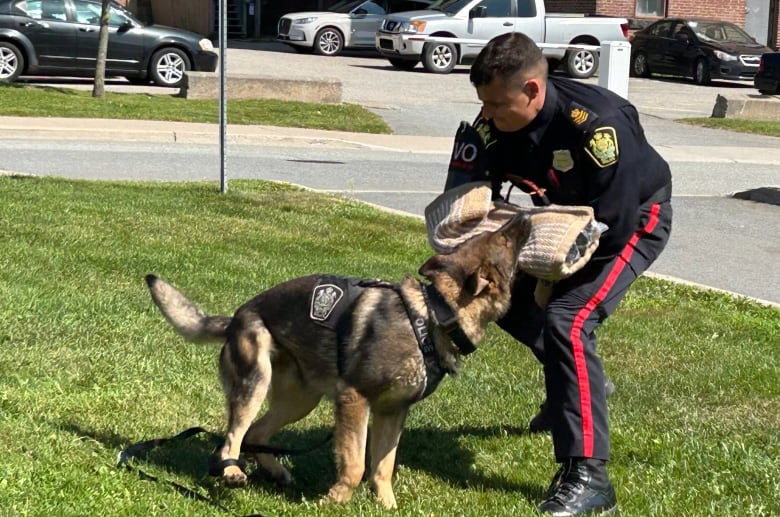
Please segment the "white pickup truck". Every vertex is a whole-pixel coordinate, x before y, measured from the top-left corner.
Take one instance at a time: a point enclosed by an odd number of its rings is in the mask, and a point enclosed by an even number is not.
[[[496,36],[510,32],[523,32],[536,41],[554,66],[562,64],[569,75],[576,78],[588,78],[597,72],[599,60],[598,47],[604,41],[627,41],[628,21],[624,18],[615,18],[577,14],[545,14],[544,0],[439,0],[425,10],[401,12],[386,16],[375,38],[377,50],[398,69],[411,70],[421,61],[428,72],[449,73],[457,64],[472,61],[487,41]],[[580,45],[580,48],[567,48],[568,45]]]

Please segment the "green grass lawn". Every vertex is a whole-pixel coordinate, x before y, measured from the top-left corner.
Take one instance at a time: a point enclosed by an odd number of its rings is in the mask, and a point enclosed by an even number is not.
[[[429,254],[421,220],[389,214],[355,202],[261,181],[235,181],[223,196],[213,183],[133,183],[72,181],[33,177],[0,177],[0,344],[0,515],[70,516],[121,515],[197,516],[262,514],[267,516],[332,515],[385,516],[364,486],[346,507],[318,507],[315,503],[333,481],[335,469],[329,446],[287,460],[296,483],[279,492],[256,471],[248,488],[229,490],[206,472],[212,443],[200,437],[161,448],[133,462],[161,483],[115,467],[117,453],[132,442],[171,435],[196,424],[222,433],[225,427],[223,401],[217,373],[218,346],[188,344],[174,334],[150,300],[142,276],[153,272],[174,283],[210,313],[228,313],[261,290],[298,275],[325,272],[398,280],[415,271]],[[610,469],[624,516],[780,515],[780,340],[780,311],[751,302],[658,280],[640,278],[617,313],[600,329],[600,349],[608,374],[618,388],[609,401],[613,451]],[[493,325],[478,352],[466,359],[460,376],[445,380],[437,392],[413,408],[400,444],[395,486],[399,507],[394,516],[531,516],[554,470],[550,436],[527,434],[526,425],[543,397],[542,376],[530,353]],[[313,415],[277,435],[276,445],[300,448],[322,441],[333,420],[326,402]],[[185,497],[170,482],[192,489],[209,501]]]
[[[219,122],[218,99],[187,99],[171,95],[108,93],[102,98],[93,98],[90,91],[62,88],[0,84],[0,116],[58,117],[75,118],[102,118],[215,123]],[[227,103],[227,117],[230,124],[248,124],[335,130],[386,134],[391,132],[390,127],[379,116],[360,106],[352,104],[324,104],[266,99],[229,99]]]

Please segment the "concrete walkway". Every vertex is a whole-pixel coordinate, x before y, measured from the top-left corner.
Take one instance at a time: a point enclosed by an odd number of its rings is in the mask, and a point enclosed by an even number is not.
[[[63,118],[0,117],[0,138],[32,138],[82,140],[111,140],[209,144],[218,144],[219,127],[215,124],[135,120]],[[228,125],[227,141],[231,144],[290,146],[322,146],[358,149],[380,149],[386,151],[441,154],[448,155],[451,151],[452,137],[373,134],[257,125]],[[773,147],[757,147],[713,145],[655,144],[656,148],[663,157],[671,162],[752,164],[780,165],[780,145]]]

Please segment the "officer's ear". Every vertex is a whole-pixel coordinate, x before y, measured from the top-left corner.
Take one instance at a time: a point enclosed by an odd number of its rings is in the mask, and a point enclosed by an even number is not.
[[[528,79],[527,79],[523,88],[524,94],[530,98],[528,99],[533,99],[540,95],[542,88],[542,80],[538,78],[533,77]]]

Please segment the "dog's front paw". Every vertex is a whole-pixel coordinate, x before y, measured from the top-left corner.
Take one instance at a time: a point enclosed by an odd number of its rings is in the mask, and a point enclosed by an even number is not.
[[[231,465],[226,467],[225,466],[222,476],[223,480],[228,487],[235,488],[244,487],[247,483],[247,477],[241,468],[235,465]]]
[[[241,459],[220,459],[218,455],[213,455],[210,460],[209,473],[213,476],[221,476],[228,487],[244,487],[247,483],[247,477],[244,472],[245,462]]]
[[[388,485],[376,485],[374,489],[376,497],[381,504],[387,509],[393,509],[397,508],[397,504],[392,488]]]
[[[320,500],[320,504],[327,504],[334,503],[343,504],[350,501],[354,492],[354,488],[342,483],[337,483],[331,487],[327,495]]]

